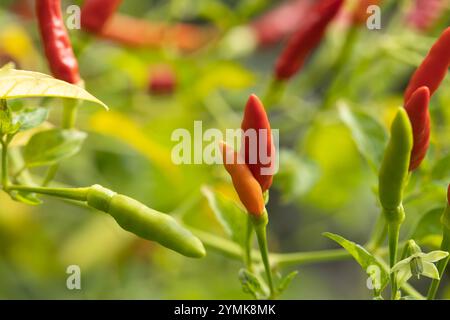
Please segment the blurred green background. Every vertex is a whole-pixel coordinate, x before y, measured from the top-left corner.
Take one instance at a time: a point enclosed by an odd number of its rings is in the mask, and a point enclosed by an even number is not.
[[[226,36],[233,27],[246,25],[281,2],[264,0],[171,0],[151,1],[125,0],[119,12],[149,21],[166,23],[187,22],[200,26],[215,26],[216,37],[198,49],[186,52],[170,44],[141,48],[128,47],[73,29],[70,33],[86,89],[111,107],[109,113],[88,103],[80,108],[77,127],[90,134],[80,153],[61,164],[56,180],[72,186],[86,186],[98,183],[118,192],[129,195],[160,211],[182,215],[187,225],[225,237],[225,233],[201,192],[201,187],[207,185],[232,198],[237,199],[225,171],[220,165],[174,165],[170,158],[172,148],[171,133],[179,127],[193,131],[193,120],[203,120],[203,128],[238,128],[247,97],[252,93],[263,96],[270,82],[273,66],[284,42],[236,55],[225,43]],[[323,42],[302,71],[290,82],[282,99],[268,110],[272,127],[280,130],[280,171],[274,180],[269,203],[269,245],[272,252],[290,252],[337,248],[335,244],[320,234],[326,231],[337,233],[358,243],[365,243],[380,212],[374,191],[378,177],[355,141],[355,134],[343,120],[338,105],[343,104],[376,120],[386,132],[396,108],[402,104],[402,92],[414,68],[419,64],[436,37],[450,23],[449,6],[429,29],[419,30],[408,24],[406,18],[415,1],[386,1],[382,11],[382,30],[360,29],[350,55],[337,71],[335,63],[348,33],[345,17],[339,17],[329,29]],[[251,297],[242,292],[237,273],[243,264],[210,249],[205,259],[189,259],[121,230],[109,216],[48,198],[41,206],[31,207],[15,202],[2,192],[0,199],[0,299],[45,299],[243,299]],[[428,210],[445,205],[445,189],[450,179],[450,76],[430,103],[433,121],[431,147],[427,159],[411,180],[406,204],[407,216],[403,232],[406,237]],[[282,297],[286,299],[370,299],[365,274],[353,260],[344,261],[298,266],[299,275]],[[18,68],[49,73],[34,18],[16,8],[18,1],[2,1],[0,5],[0,55],[3,63],[14,60]],[[148,91],[150,73],[161,64],[171,69],[177,79],[173,94],[155,95]],[[82,290],[67,290],[66,285],[66,267],[79,264],[82,274]],[[59,124],[61,102],[58,98],[44,101],[51,109],[50,123]],[[22,100],[13,103],[35,105],[43,102],[38,100]],[[433,249],[438,240],[429,239],[421,243]],[[324,98],[330,99],[332,106],[322,109]],[[417,282],[419,288],[426,288],[428,280]],[[443,284],[450,297],[447,277]],[[82,1],[63,1],[65,6]],[[235,45],[243,45],[246,40],[238,40]]]

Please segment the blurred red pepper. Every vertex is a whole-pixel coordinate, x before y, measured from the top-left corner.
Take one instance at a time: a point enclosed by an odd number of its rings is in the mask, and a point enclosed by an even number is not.
[[[79,82],[80,78],[77,60],[73,52],[69,37],[65,28],[62,16],[60,1],[58,0],[36,0],[36,12],[38,20],[40,32],[49,66],[55,78],[56,78],[75,84]]]
[[[230,175],[235,189],[243,205],[247,209],[248,213],[256,217],[259,217],[263,215],[265,205],[261,188],[257,180],[253,176],[250,170],[244,162],[235,151],[224,143],[221,143],[221,149],[224,167]]]
[[[117,42],[124,45],[135,47],[160,47],[165,45],[173,46],[184,51],[192,51],[200,48],[216,36],[216,30],[210,27],[202,27],[188,24],[180,23],[173,25],[169,25],[162,23],[152,23],[144,20],[121,14],[116,13],[111,17],[98,34],[100,37]]]
[[[286,46],[277,60],[275,70],[275,76],[277,80],[287,80],[293,76],[303,65],[310,54],[318,45],[322,39],[326,29],[341,7],[344,1],[342,0],[321,0],[314,6],[304,19],[305,19],[299,28],[289,40]]]
[[[312,5],[312,0],[290,0],[292,1],[287,1],[271,10],[255,20],[250,25],[251,28],[256,35],[257,39],[258,45],[263,46],[268,46],[283,40],[288,35],[294,32],[303,22],[304,17],[308,14],[308,12]]]
[[[176,84],[176,76],[173,70],[168,66],[157,66],[151,70],[150,74],[149,91],[151,94],[158,95],[165,95],[170,94],[174,91]]]
[[[12,12],[13,12],[23,19],[25,20],[29,20],[34,18],[33,6],[32,5],[32,0],[17,0],[12,3],[10,7]]]
[[[432,27],[442,16],[449,7],[449,0],[415,0],[414,5],[408,13],[406,17],[406,20],[408,24],[421,31],[426,31]]]
[[[409,171],[413,171],[418,167],[425,157],[429,146],[430,136],[430,115],[429,111],[430,93],[428,87],[424,86],[419,88],[412,94],[405,107],[412,126],[413,134],[413,148],[411,154]]]
[[[81,14],[81,24],[82,28],[91,32],[97,33],[101,31],[104,26],[115,12],[120,5],[123,0],[110,0],[106,1],[102,0],[85,0],[82,7]]]
[[[417,69],[411,78],[409,83],[405,91],[404,98],[405,103],[408,101],[415,90],[422,86],[427,86],[430,91],[430,95],[433,95],[438,88],[440,84],[447,74],[450,62],[450,27],[448,27],[441,35],[434,44],[421,64]]]
[[[245,108],[243,120],[240,128],[243,130],[243,136],[241,149],[241,153],[244,152],[245,162],[253,175],[260,185],[263,192],[270,188],[273,180],[273,174],[263,174],[263,170],[270,170],[274,163],[275,152],[272,137],[270,124],[266,112],[262,103],[256,95],[252,94],[249,98]],[[253,132],[255,135],[256,139],[251,139]],[[261,151],[261,147],[266,149]]]

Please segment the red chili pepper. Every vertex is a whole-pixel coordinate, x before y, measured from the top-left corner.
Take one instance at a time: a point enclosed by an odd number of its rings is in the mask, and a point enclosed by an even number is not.
[[[430,91],[430,95],[433,95],[438,88],[440,84],[447,74],[450,62],[450,27],[448,27],[441,35],[434,44],[421,64],[417,69],[410,80],[404,95],[404,101],[407,102],[415,90],[422,86],[427,86]]]
[[[45,52],[51,71],[56,78],[75,84],[80,81],[80,77],[78,67],[78,63],[72,49],[71,43],[64,25],[61,11],[60,0],[36,0],[36,10],[41,37],[45,48]]]
[[[166,66],[158,66],[152,70],[150,75],[149,92],[155,95],[162,95],[171,94],[174,90],[176,83],[176,77],[173,71],[170,67]]]
[[[430,134],[430,115],[429,110],[430,92],[428,87],[424,86],[419,88],[412,94],[405,107],[411,123],[413,132],[413,148],[411,154],[409,171],[413,171],[418,167],[425,157],[429,146]]]
[[[429,29],[438,21],[448,8],[449,2],[446,0],[416,0],[410,12],[409,11],[406,17],[406,20],[408,24],[421,31],[425,31]]]
[[[235,189],[242,203],[250,214],[259,217],[263,214],[265,205],[261,188],[258,182],[254,177],[242,158],[230,147],[223,143],[221,145],[221,150],[223,158],[223,163],[227,171],[230,175]]]
[[[104,26],[120,5],[123,0],[85,0],[81,12],[81,24],[82,28],[91,32],[97,33],[101,31]]]
[[[266,112],[262,103],[256,95],[252,94],[249,98],[245,108],[243,120],[241,126],[243,133],[241,152],[244,152],[245,162],[253,175],[260,185],[264,193],[271,185],[273,180],[273,174],[263,174],[263,170],[270,170],[270,169],[274,162],[273,158],[275,155],[270,124]],[[266,149],[262,151],[261,147]]]
[[[327,27],[336,15],[343,4],[343,0],[321,0],[314,6],[304,19],[305,19],[300,27],[288,41],[286,46],[277,60],[275,70],[275,75],[278,80],[286,80],[293,76],[303,65],[310,53],[315,49],[322,39]]]
[[[303,22],[304,18],[313,4],[310,0],[293,0],[291,1],[287,1],[271,10],[255,20],[250,26],[256,35],[259,46],[269,46],[282,40],[286,36],[295,31]]]

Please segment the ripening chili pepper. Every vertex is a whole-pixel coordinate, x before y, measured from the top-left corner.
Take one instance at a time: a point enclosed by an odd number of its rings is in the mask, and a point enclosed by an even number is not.
[[[74,55],[70,41],[64,23],[62,16],[60,2],[59,0],[36,0],[36,10],[40,32],[49,66],[55,78],[63,80],[70,83],[75,84],[80,81],[80,77],[78,67],[78,63]]]
[[[275,153],[272,137],[270,124],[266,112],[262,103],[256,95],[252,94],[248,100],[245,108],[243,120],[241,124],[241,128],[243,132],[243,136],[241,150],[246,163],[252,174],[259,183],[263,192],[270,188],[273,180],[273,169]]]
[[[275,77],[279,80],[286,80],[292,77],[303,65],[310,54],[319,44],[323,37],[327,27],[338,12],[344,1],[342,0],[321,0],[315,5],[307,15],[299,28],[288,41],[286,46],[277,60],[275,68]]]
[[[302,24],[304,19],[312,5],[311,0],[294,0],[290,1],[287,1],[271,10],[255,20],[250,25],[251,30],[255,33],[258,45],[263,46],[269,46],[280,41],[293,32]]]
[[[149,85],[148,89],[151,94],[156,95],[165,95],[173,93],[176,85],[176,76],[174,72],[170,67],[166,66],[159,66],[150,71],[150,76]]]
[[[386,214],[388,220],[401,218],[395,214],[401,205],[402,201],[403,191],[407,180],[409,169],[411,153],[413,144],[412,129],[408,116],[404,108],[400,108],[391,126],[391,134],[388,145],[385,151],[379,174],[379,196],[380,202]]]
[[[381,1],[382,0],[358,0],[358,2],[352,14],[352,24],[355,25],[361,25],[365,24],[370,15],[367,11],[370,6],[375,5],[379,5]]]
[[[110,0],[106,1],[102,0],[85,0],[82,7],[81,12],[81,24],[82,28],[91,32],[97,33],[101,31],[104,26],[115,12],[120,5],[123,0]]]
[[[411,155],[409,170],[411,171],[416,169],[425,157],[429,146],[430,136],[430,115],[429,110],[430,92],[428,87],[424,86],[419,88],[412,94],[405,107],[411,123],[413,132],[413,147]]]
[[[224,167],[230,175],[235,189],[242,203],[247,210],[249,214],[256,218],[262,217],[265,210],[265,206],[261,187],[258,182],[253,176],[250,170],[238,153],[224,143],[220,145],[222,154]]]
[[[442,16],[448,8],[449,4],[448,0],[415,0],[414,4],[411,9],[407,14],[406,19],[407,23],[416,29],[422,31],[426,31],[432,27]]]
[[[422,86],[427,86],[430,91],[430,95],[433,95],[447,74],[450,62],[450,27],[448,27],[441,35],[434,44],[421,64],[414,73],[405,91],[404,98],[404,102],[406,103],[416,89]]]

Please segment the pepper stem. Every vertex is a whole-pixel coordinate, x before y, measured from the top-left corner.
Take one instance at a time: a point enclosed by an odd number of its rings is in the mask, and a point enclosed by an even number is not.
[[[88,192],[91,187],[79,188],[55,188],[39,187],[19,185],[10,185],[7,190],[14,191],[22,191],[35,193],[40,194],[53,196],[65,199],[82,201],[86,201]]]
[[[399,236],[400,228],[401,224],[397,222],[390,222],[388,226],[389,248],[389,258],[390,268],[392,269],[395,264],[396,264],[397,260],[397,256]],[[391,299],[396,301],[398,288],[397,283],[396,272],[391,272],[390,276],[391,286]]]
[[[250,215],[247,220],[247,226],[245,240],[245,244],[244,261],[246,266],[249,271],[252,271],[253,268],[252,263],[251,253],[252,251],[252,244],[253,236],[252,238],[253,232],[252,234],[253,228],[253,226]]]
[[[269,254],[267,242],[266,228],[268,221],[267,211],[264,209],[263,215],[256,218],[252,217],[252,220],[257,237],[259,247],[261,255],[262,261],[263,262],[270,291],[269,299],[274,299],[276,294],[274,286],[271,268],[269,260]]]

